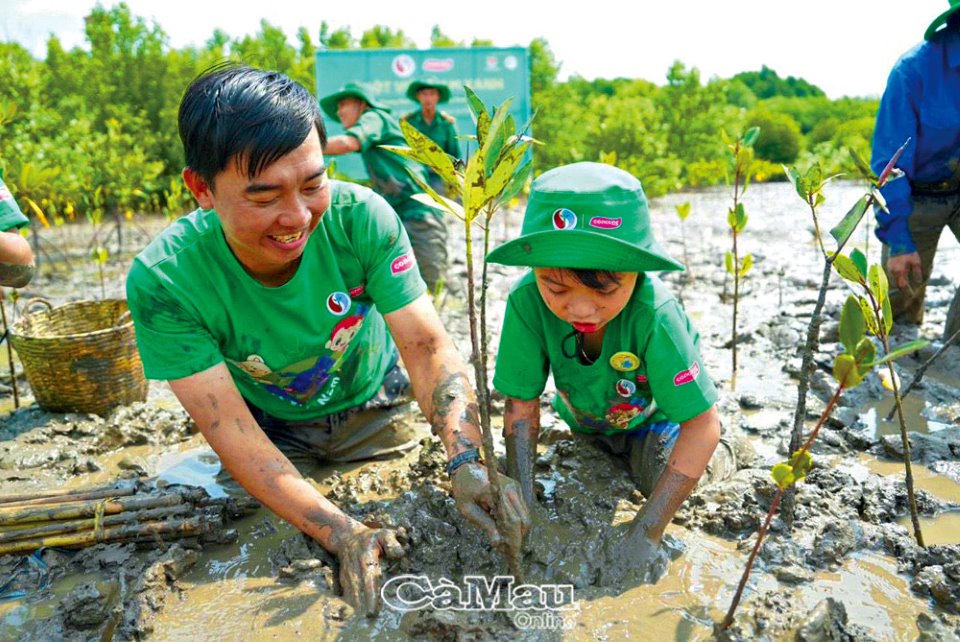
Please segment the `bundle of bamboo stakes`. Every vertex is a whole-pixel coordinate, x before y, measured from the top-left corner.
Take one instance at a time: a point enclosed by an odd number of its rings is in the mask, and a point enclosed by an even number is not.
[[[139,481],[90,489],[59,491],[44,491],[27,494],[0,496],[0,555],[29,552],[46,547],[79,548],[105,542],[163,542],[170,539],[197,538],[203,541],[231,541],[237,534],[224,528],[225,518],[236,518],[256,508],[258,504],[250,499],[212,498],[200,487],[174,486],[163,489],[153,488]]]

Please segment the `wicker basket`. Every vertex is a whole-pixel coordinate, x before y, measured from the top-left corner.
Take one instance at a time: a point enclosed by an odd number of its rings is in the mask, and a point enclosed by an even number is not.
[[[104,415],[113,407],[146,400],[148,388],[135,340],[134,328],[125,300],[80,301],[53,308],[46,300],[34,299],[27,303],[26,314],[11,328],[10,339],[22,362],[24,371],[39,405],[47,411],[92,413]],[[30,313],[38,304],[44,305],[47,310]]]

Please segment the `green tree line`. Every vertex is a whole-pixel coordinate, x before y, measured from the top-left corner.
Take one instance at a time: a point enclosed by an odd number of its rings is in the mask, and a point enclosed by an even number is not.
[[[380,24],[356,36],[348,28],[321,24],[315,36],[304,26],[297,31],[294,45],[282,30],[263,19],[257,34],[236,39],[217,29],[201,47],[171,48],[162,26],[134,15],[125,3],[108,8],[97,5],[85,21],[86,46],[66,50],[55,35],[48,39],[45,59],[39,61],[17,42],[0,42],[0,170],[29,215],[58,222],[84,216],[94,221],[139,211],[179,216],[193,206],[178,177],[183,164],[176,124],[177,108],[184,88],[198,72],[226,58],[280,71],[314,90],[314,55],[318,48],[416,47],[405,33]],[[634,79],[558,80],[560,67],[544,38],[529,43],[536,138],[547,142],[534,152],[537,171],[580,160],[608,160],[640,177],[651,195],[727,181],[727,154],[719,132],[736,133],[757,125],[763,131],[756,145],[754,180],[776,180],[782,177],[780,163],[799,164],[817,158],[832,173],[852,168],[847,148],[867,156],[878,101],[853,98],[830,100],[804,79],[782,78],[768,68],[704,82],[698,70],[676,61],[667,72],[664,85]],[[435,26],[431,35],[431,47],[491,46],[492,40],[456,41]]]

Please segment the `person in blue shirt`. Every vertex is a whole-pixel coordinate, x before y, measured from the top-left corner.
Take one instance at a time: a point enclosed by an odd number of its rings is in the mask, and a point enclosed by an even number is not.
[[[950,8],[935,19],[925,32],[925,40],[904,54],[893,67],[879,107],[874,135],[871,166],[878,174],[907,139],[912,139],[897,163],[905,177],[887,183],[881,190],[889,212],[876,208],[877,236],[883,244],[882,260],[891,286],[890,297],[897,322],[919,324],[923,321],[925,288],[930,277],[939,239],[944,228],[948,227],[960,241],[960,0],[950,0]],[[960,329],[960,295],[955,294],[946,319],[943,337],[947,339]]]

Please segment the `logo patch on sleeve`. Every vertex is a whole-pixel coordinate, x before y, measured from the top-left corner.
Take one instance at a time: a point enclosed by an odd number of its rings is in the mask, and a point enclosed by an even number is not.
[[[589,223],[590,226],[600,229],[618,229],[622,224],[622,218],[592,217]]]
[[[694,362],[688,369],[681,371],[674,376],[674,385],[678,387],[692,382],[697,378],[700,372],[700,367],[698,362]]]
[[[398,275],[411,269],[416,263],[415,259],[411,252],[395,259],[392,263],[390,268],[393,275]]]

